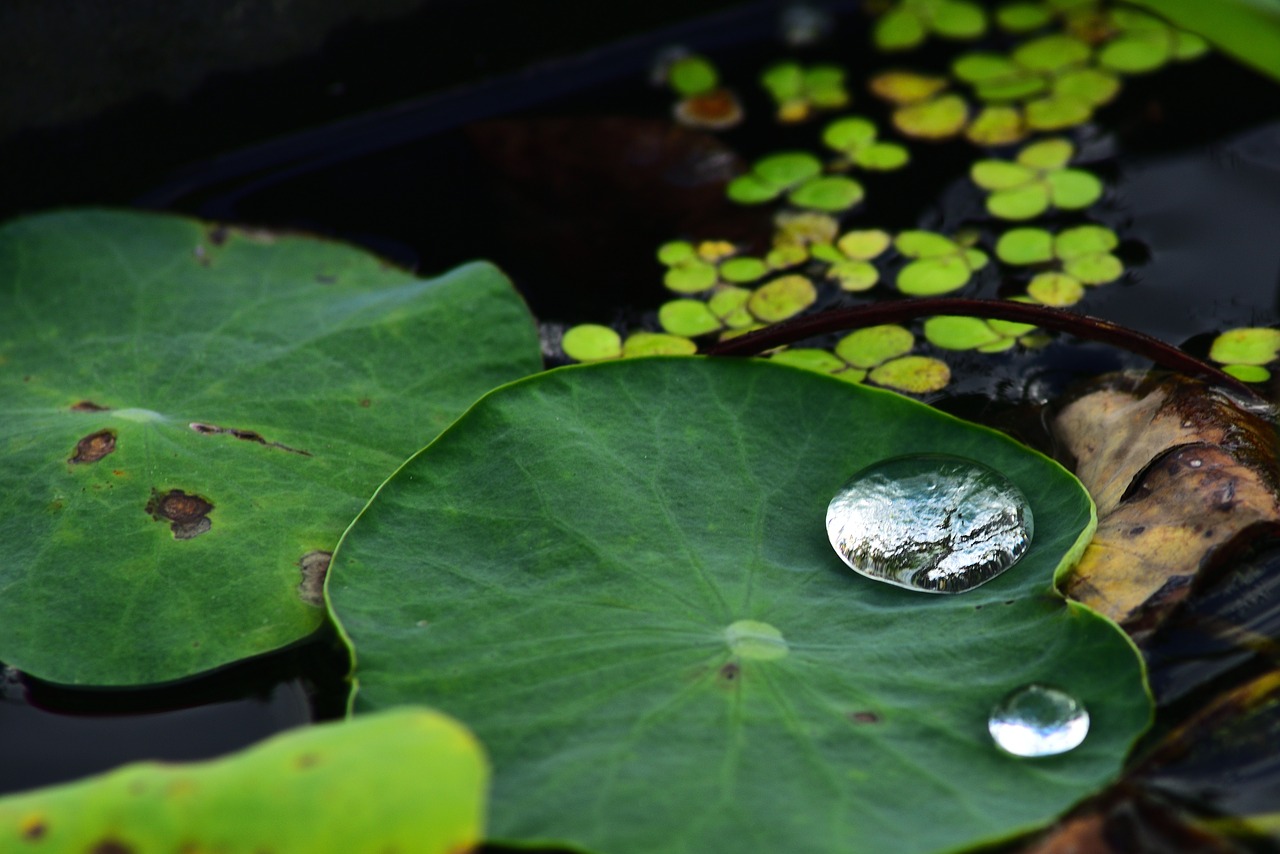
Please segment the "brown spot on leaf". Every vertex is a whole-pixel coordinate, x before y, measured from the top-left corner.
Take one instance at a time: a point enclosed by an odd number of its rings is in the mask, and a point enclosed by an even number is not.
[[[97,412],[106,411],[110,408],[88,400],[81,400],[70,407],[71,411],[80,412]]]
[[[873,711],[861,710],[848,713],[848,719],[854,723],[865,724],[872,724],[879,723],[881,719],[879,715]]]
[[[317,766],[320,762],[320,755],[313,753],[305,753],[296,757],[294,764],[297,769],[304,770]]]
[[[36,841],[44,837],[48,831],[48,825],[43,815],[31,815],[23,819],[20,825],[20,830],[22,838],[29,841]]]
[[[226,243],[229,233],[228,228],[224,225],[216,225],[209,230],[208,235],[210,242],[216,246],[221,246]]]
[[[372,401],[368,398],[364,398],[359,401],[361,407],[366,408],[371,407]]]
[[[69,458],[68,462],[73,464],[90,463],[96,462],[114,452],[116,448],[116,432],[107,428],[79,439],[73,456]]]
[[[117,839],[112,839],[108,838],[97,842],[93,847],[89,849],[89,854],[135,854],[136,849],[129,845]]]
[[[324,583],[332,554],[328,551],[316,550],[304,554],[297,564],[301,571],[302,579],[298,587],[299,596],[304,603],[321,608],[324,603]]]
[[[154,488],[145,509],[156,521],[168,521],[175,539],[184,540],[191,539],[210,530],[212,525],[208,515],[215,506],[205,498],[175,489],[162,494]]]
[[[201,422],[193,422],[189,424],[189,428],[202,435],[228,435],[240,440],[250,442],[304,456],[312,456],[308,451],[291,447],[278,442],[269,441],[256,431],[225,427]]]
[[[337,278],[334,274],[316,274],[315,279],[317,283],[327,285],[337,283]]]
[[[738,663],[731,661],[722,666],[719,671],[719,676],[726,681],[735,681],[740,675],[741,669]]]

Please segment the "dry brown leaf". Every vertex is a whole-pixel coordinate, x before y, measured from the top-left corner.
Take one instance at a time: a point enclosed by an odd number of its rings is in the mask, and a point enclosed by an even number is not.
[[[1150,631],[1183,596],[1208,555],[1255,523],[1280,520],[1280,501],[1277,497],[1276,433],[1270,421],[1239,406],[1221,392],[1196,380],[1177,376],[1151,382],[1125,377],[1107,379],[1063,408],[1053,423],[1055,434],[1077,461],[1076,472],[1098,505],[1099,525],[1093,541],[1065,585],[1067,594],[1123,624],[1135,634]]]

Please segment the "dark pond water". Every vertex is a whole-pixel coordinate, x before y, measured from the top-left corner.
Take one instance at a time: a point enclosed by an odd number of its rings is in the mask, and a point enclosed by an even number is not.
[[[789,146],[813,147],[813,126],[777,129],[753,81],[763,65],[789,52],[777,37],[777,3],[748,5],[545,64],[187,165],[166,177],[117,182],[103,198],[205,217],[338,236],[428,274],[483,256],[507,270],[539,318],[551,327],[580,322],[646,323],[664,298],[654,247],[677,235],[758,243],[769,236],[768,218],[733,209],[703,186],[728,164]],[[1083,309],[1204,355],[1214,334],[1230,326],[1274,324],[1280,309],[1280,87],[1217,56],[1126,83],[1125,94],[1082,131],[1082,159],[1107,180],[1108,196],[1090,218],[1119,230],[1129,271],[1122,281],[1091,291]],[[185,684],[136,692],[70,691],[9,674],[0,703],[0,792],[78,777],[136,758],[188,759],[222,754],[280,729],[342,714],[345,661],[329,631],[304,644]],[[1213,691],[1274,667],[1280,616],[1274,571],[1280,549],[1271,544],[1241,558],[1240,567],[1180,619],[1151,657],[1153,683],[1171,721],[1189,713]],[[948,356],[956,380],[931,403],[1036,440],[1037,405],[1055,398],[1080,378],[1146,363],[1101,345],[1062,338],[1043,350],[1000,356]],[[974,152],[967,144],[914,145],[910,182],[867,181],[869,201],[845,226],[985,228],[980,198],[962,179]],[[667,133],[671,95],[647,82],[655,54],[675,43],[708,53],[744,96],[749,121],[715,140]],[[1226,750],[1152,778],[1159,790],[1212,808],[1253,807],[1280,793],[1277,763],[1231,772]],[[866,45],[863,21],[837,3],[832,39],[792,55],[841,62],[858,82],[883,63]],[[1212,628],[1224,613],[1271,639],[1272,647],[1249,651],[1215,641]],[[966,295],[993,298],[1003,293],[993,264]],[[887,125],[885,110],[855,84],[855,110]],[[664,147],[647,165],[631,156],[637,143]],[[952,54],[942,48],[928,60],[943,68]],[[53,191],[50,201],[96,201]]]

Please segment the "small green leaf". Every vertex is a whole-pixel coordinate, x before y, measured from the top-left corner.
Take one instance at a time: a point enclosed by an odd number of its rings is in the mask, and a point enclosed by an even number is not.
[[[1079,302],[1084,297],[1084,287],[1078,280],[1071,276],[1058,272],[1048,272],[1035,275],[1028,285],[1028,294],[1040,304],[1055,307],[1065,307]]]
[[[1005,263],[1015,265],[1028,265],[1048,262],[1054,258],[1053,237],[1048,231],[1037,228],[1017,228],[1004,233],[997,242],[995,249],[997,257]]]
[[[888,249],[892,242],[890,235],[885,231],[876,229],[850,231],[844,234],[837,240],[836,245],[842,254],[852,259],[869,260],[879,256]]]
[[[970,177],[979,186],[988,190],[1004,190],[1023,187],[1037,179],[1036,171],[1020,164],[1002,160],[979,160],[973,164],[970,170]]]
[[[828,269],[827,276],[838,281],[840,288],[847,292],[861,292],[871,288],[879,281],[879,273],[876,267],[868,261],[855,259],[849,259],[836,262]]]
[[[735,283],[743,283],[752,282],[764,277],[770,270],[763,260],[752,257],[738,257],[724,261],[719,268],[719,274],[725,281]]]
[[[914,296],[932,296],[950,292],[962,288],[970,280],[971,270],[963,258],[957,255],[936,258],[927,258],[914,261],[904,267],[898,274],[897,287],[903,293]]]
[[[861,184],[854,180],[845,176],[823,176],[807,180],[788,194],[788,201],[797,206],[827,212],[836,212],[843,211],[855,206],[863,199],[865,192]]]
[[[923,23],[915,13],[905,7],[898,7],[889,11],[877,19],[873,31],[873,39],[876,46],[883,51],[899,51],[912,49],[922,43],[927,35],[927,31]]]
[[[1115,281],[1123,275],[1124,267],[1120,259],[1110,253],[1098,253],[1071,258],[1064,261],[1063,271],[1086,285],[1099,285]]]
[[[795,244],[783,244],[776,246],[765,255],[765,263],[772,270],[786,269],[808,261],[809,255],[803,245]]]
[[[982,108],[966,128],[965,135],[973,143],[982,146],[1002,146],[1018,142],[1027,135],[1020,108],[1010,106],[988,106]]]
[[[1078,210],[1086,208],[1098,201],[1103,192],[1103,184],[1097,177],[1087,171],[1076,169],[1064,169],[1048,173],[1046,180],[1049,186],[1050,201],[1055,207],[1065,210]]]
[[[998,26],[1008,32],[1019,34],[1033,31],[1049,24],[1052,20],[1052,14],[1049,9],[1040,3],[1028,2],[1015,2],[1003,5],[996,10],[995,17]]]
[[[769,357],[771,361],[825,374],[835,374],[845,370],[848,366],[845,362],[828,351],[816,348],[791,348],[774,353]]]
[[[730,286],[720,288],[712,295],[707,304],[708,310],[725,325],[734,329],[742,329],[754,324],[755,320],[746,308],[752,292],[748,289]]]
[[[676,93],[683,97],[702,95],[715,89],[719,81],[719,75],[711,62],[704,57],[693,55],[680,58],[672,64],[667,75],[671,86]]]
[[[895,143],[885,142],[874,142],[853,152],[851,156],[852,162],[863,169],[874,171],[890,171],[898,169],[906,165],[909,161],[909,151],[903,146]]]
[[[1082,124],[1091,118],[1093,111],[1092,105],[1086,101],[1064,94],[1056,94],[1035,100],[1024,105],[1024,117],[1029,127],[1036,130],[1049,131],[1062,130]]]
[[[768,156],[756,162],[752,171],[765,182],[776,187],[791,187],[819,175],[822,170],[822,165],[818,158],[810,154],[802,152],[786,152]]]
[[[989,260],[988,256],[980,250],[973,248],[966,248],[962,256],[969,267],[971,271],[977,271],[985,267]]]
[[[1173,49],[1172,40],[1168,32],[1156,33],[1147,31],[1124,34],[1101,47],[1098,57],[1098,63],[1102,67],[1126,74],[1144,74],[1157,70],[1170,60]]]
[[[749,173],[737,177],[730,181],[726,188],[727,197],[736,203],[749,205],[766,203],[776,199],[783,189],[763,180],[757,175]]]
[[[691,294],[703,291],[713,286],[717,280],[717,269],[714,265],[705,261],[695,259],[683,262],[670,268],[664,275],[664,284],[668,289],[678,293]]]
[[[671,241],[660,246],[657,253],[658,261],[667,266],[672,266],[696,258],[696,251],[692,243],[685,241]]]
[[[622,355],[629,358],[633,357],[659,355],[694,355],[697,351],[697,345],[688,338],[667,334],[643,331],[638,331],[629,335],[623,345]]]
[[[984,34],[987,28],[986,14],[982,7],[966,0],[938,0],[934,4],[930,25],[933,31],[946,38],[963,40],[974,39]]]
[[[987,322],[992,329],[1001,335],[1013,338],[1018,338],[1026,335],[1037,328],[1033,324],[1019,323],[1011,321],[996,319],[990,319]]]
[[[817,65],[808,69],[804,74],[804,81],[809,99],[815,108],[827,110],[835,110],[846,106],[850,99],[845,86],[845,72],[843,68],[833,65]]]
[[[952,63],[952,72],[955,77],[971,84],[975,84],[1021,76],[1024,70],[1003,54],[988,52],[970,52],[960,56]]]
[[[886,361],[909,353],[914,345],[914,337],[910,331],[901,326],[891,324],[867,327],[857,330],[843,337],[835,346],[835,354],[852,366],[863,369],[869,369]]]
[[[864,118],[854,116],[839,119],[829,124],[824,130],[822,137],[824,144],[837,151],[850,153],[875,141],[877,134],[877,130],[873,122]]]
[[[1031,219],[1045,212],[1050,204],[1049,190],[1046,184],[1038,182],[1024,186],[992,193],[988,198],[986,204],[987,209],[992,215],[1003,219],[1017,221]]]
[[[897,105],[915,104],[926,100],[940,93],[948,87],[949,81],[946,77],[922,74],[906,71],[889,71],[879,73],[870,79],[869,86],[873,93],[885,100]]]
[[[761,77],[761,83],[769,92],[776,102],[780,103],[797,99],[802,96],[804,89],[804,78],[802,70],[798,63],[787,62],[773,65],[764,71]]]
[[[958,350],[968,350],[998,342],[1002,337],[984,319],[960,316],[937,316],[925,320],[923,331],[926,339],[935,346],[945,349]]]
[[[1068,139],[1060,137],[1052,137],[1028,145],[1019,152],[1016,158],[1017,162],[1024,166],[1039,170],[1056,170],[1061,169],[1069,163],[1075,152],[1074,146]]]
[[[922,230],[908,230],[900,233],[893,241],[895,248],[904,255],[914,258],[931,258],[955,254],[960,250],[960,246],[954,241],[942,235]]]
[[[1006,102],[1022,100],[1046,91],[1050,88],[1048,81],[1040,74],[1024,71],[1016,75],[982,82],[975,85],[975,93],[981,100],[989,102]]]
[[[900,132],[908,136],[927,139],[944,139],[954,136],[962,131],[968,119],[968,107],[963,98],[957,95],[943,95],[931,100],[900,107],[893,112],[893,122]]]
[[[1174,30],[1172,34],[1173,38],[1173,58],[1179,61],[1187,61],[1196,59],[1206,54],[1210,49],[1209,43],[1200,35],[1184,30]]]
[[[1121,90],[1121,81],[1117,76],[1102,69],[1086,67],[1068,70],[1056,76],[1052,85],[1053,94],[1097,107],[1110,103]]]
[[[1055,255],[1065,260],[1084,255],[1109,252],[1119,246],[1119,239],[1115,232],[1105,227],[1094,225],[1082,225],[1062,231],[1055,239]]]
[[[616,331],[608,327],[595,324],[581,324],[568,329],[563,336],[561,346],[566,355],[570,358],[580,362],[588,362],[616,358],[622,355],[622,340]]]
[[[477,741],[462,725],[443,715],[419,708],[401,708],[344,722],[326,723],[295,729],[225,758],[195,763],[135,763],[90,779],[0,798],[0,839],[8,850],[58,853],[125,854],[132,852],[319,852],[410,851],[422,854],[447,854],[473,850],[483,842],[488,766]]]
[[[1231,364],[1223,367],[1224,372],[1244,382],[1253,383],[1267,382],[1271,377],[1271,372],[1265,367],[1250,365]]]
[[[673,335],[692,338],[711,333],[722,328],[721,320],[709,309],[707,304],[697,300],[681,299],[665,303],[659,308],[658,321],[662,328]]]
[[[817,297],[816,289],[808,278],[800,275],[788,275],[774,279],[751,293],[747,306],[753,316],[766,323],[778,322],[795,316],[814,303]]]
[[[1088,44],[1075,37],[1059,34],[1040,37],[1024,43],[1014,50],[1013,57],[1014,61],[1026,69],[1043,72],[1054,72],[1071,66],[1085,64],[1091,55],[1091,49]]]
[[[932,357],[917,355],[911,355],[892,360],[876,367],[870,371],[867,378],[872,382],[885,387],[911,394],[926,394],[938,391],[946,387],[950,380],[950,371],[945,362]]]
[[[1263,365],[1268,364],[1280,357],[1280,330],[1263,327],[1231,329],[1217,336],[1211,346],[1209,357],[1215,362],[1245,365]]]

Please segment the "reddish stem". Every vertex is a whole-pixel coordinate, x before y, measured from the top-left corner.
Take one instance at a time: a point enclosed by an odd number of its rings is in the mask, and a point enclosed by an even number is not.
[[[928,316],[955,315],[1012,321],[1062,332],[1125,349],[1168,369],[1200,376],[1257,400],[1261,397],[1243,382],[1163,341],[1132,329],[1095,317],[1037,305],[1001,300],[981,300],[962,298],[935,298],[891,301],[849,308],[831,310],[798,318],[714,344],[705,351],[710,356],[751,356],[814,336],[881,324],[900,323]]]

